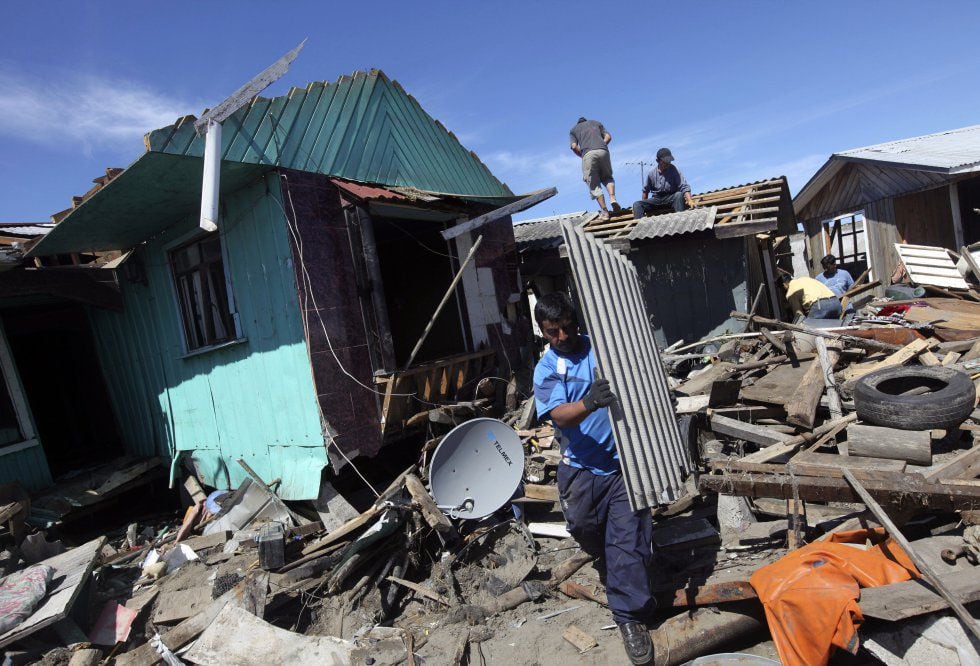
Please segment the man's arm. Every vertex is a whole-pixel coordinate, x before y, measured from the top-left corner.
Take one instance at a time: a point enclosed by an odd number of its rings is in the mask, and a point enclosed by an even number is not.
[[[607,132],[603,132],[602,137],[604,142],[608,147],[608,145],[612,140],[611,134]]]
[[[564,428],[573,427],[579,424],[590,414],[600,408],[607,407],[618,399],[612,392],[609,381],[605,379],[596,379],[582,400],[576,402],[557,405],[550,410],[550,415],[553,422],[558,428]]]
[[[787,295],[787,300],[789,305],[794,316],[801,316],[805,315],[803,307],[803,289],[797,289],[797,290]]]
[[[694,205],[691,195],[691,189],[685,178],[683,174],[678,170],[678,174],[680,179],[679,191],[683,192],[683,196],[686,204],[691,207],[695,206]]]
[[[573,141],[572,141],[570,145],[570,148],[577,156],[582,157],[581,152],[577,142]]]

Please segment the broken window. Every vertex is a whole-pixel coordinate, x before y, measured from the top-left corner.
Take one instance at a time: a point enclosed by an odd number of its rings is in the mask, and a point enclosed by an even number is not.
[[[187,351],[208,347],[230,341],[238,337],[236,323],[224,270],[219,236],[214,235],[193,242],[171,251],[170,257],[185,338]]]
[[[24,439],[21,432],[18,419],[13,404],[7,384],[0,374],[0,447],[19,442]]]
[[[848,271],[855,278],[868,269],[866,223],[863,211],[840,216],[832,220],[827,220],[823,222],[826,253],[836,255],[838,266]],[[814,259],[819,262],[821,256]]]

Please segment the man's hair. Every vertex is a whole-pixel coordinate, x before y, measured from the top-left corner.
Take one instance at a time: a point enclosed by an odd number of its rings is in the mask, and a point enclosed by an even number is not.
[[[534,315],[536,320],[539,324],[544,321],[560,322],[564,320],[569,320],[573,322],[577,322],[577,318],[574,307],[566,294],[560,291],[550,293],[540,298],[537,302],[534,309]]]
[[[825,266],[829,264],[836,264],[837,260],[833,254],[828,254],[821,259],[821,265]]]
[[[780,273],[777,278],[777,282],[782,285],[788,285],[792,281],[793,277],[786,273]]]
[[[579,117],[576,124],[584,122],[586,122],[586,117],[582,116],[583,117]]]

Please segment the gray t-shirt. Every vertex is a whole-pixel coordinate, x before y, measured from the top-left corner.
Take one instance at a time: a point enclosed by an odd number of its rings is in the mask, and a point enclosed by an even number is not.
[[[592,150],[608,150],[607,145],[603,139],[606,130],[600,122],[593,120],[586,120],[575,125],[570,131],[570,141],[578,145],[582,155]]]

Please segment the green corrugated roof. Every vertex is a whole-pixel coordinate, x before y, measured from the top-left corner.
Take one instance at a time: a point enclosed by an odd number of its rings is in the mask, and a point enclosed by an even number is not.
[[[431,116],[400,85],[378,70],[341,77],[335,82],[313,82],[306,89],[292,88],[287,95],[270,99],[259,97],[222,122],[222,160],[281,166],[365,182],[408,187],[449,194],[493,197],[512,195],[508,187],[496,178],[475,154],[465,149],[455,136]],[[145,138],[148,151],[202,157],[205,141],[195,133],[191,117],[150,133]]]

